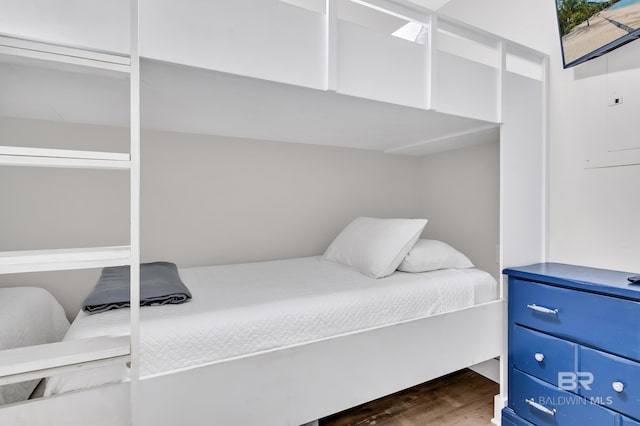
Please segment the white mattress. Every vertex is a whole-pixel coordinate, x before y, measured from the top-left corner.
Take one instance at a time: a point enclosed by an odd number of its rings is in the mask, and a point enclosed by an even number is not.
[[[0,288],[0,350],[55,342],[61,340],[70,326],[62,307],[52,295],[44,289],[29,287],[13,287],[11,288]],[[38,382],[37,380],[10,385],[0,386],[0,405],[26,400],[31,394]]]
[[[180,269],[180,275],[194,297],[186,304],[141,308],[141,376],[145,377],[257,352],[283,347],[454,310],[495,299],[497,294],[497,283],[491,275],[478,269],[442,270],[425,273],[409,273],[397,272],[386,278],[375,280],[357,272],[332,263],[323,263],[318,256],[265,262]],[[80,312],[64,340],[104,335],[120,335],[128,332],[129,311],[125,309],[92,315]],[[47,395],[86,387],[91,384],[125,380],[127,372],[124,368],[115,367],[98,372],[79,373],[50,379],[46,391]]]

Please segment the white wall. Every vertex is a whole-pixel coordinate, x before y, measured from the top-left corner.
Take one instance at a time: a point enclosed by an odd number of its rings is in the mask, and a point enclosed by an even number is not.
[[[497,235],[497,144],[478,146],[422,158],[398,156],[363,150],[150,131],[142,131],[142,261],[165,259],[176,262],[180,267],[254,261],[321,254],[343,226],[358,215],[385,217],[425,217],[430,218],[424,236],[446,240],[463,251],[479,266],[494,273]],[[128,244],[128,172],[2,167],[0,171],[0,251],[45,248]],[[32,120],[0,118],[0,139],[11,145],[122,151],[127,151],[127,129]],[[71,319],[97,279],[99,270],[0,275],[0,286],[33,285],[45,287],[60,300]],[[472,210],[464,204],[469,196],[475,204]]]
[[[427,238],[444,240],[469,256],[474,265],[499,277],[496,247],[499,243],[499,142],[495,142],[426,156],[421,159],[422,166],[421,173],[423,185],[422,198],[423,210],[429,221],[424,233]]]
[[[585,169],[585,159],[590,148],[615,134],[637,139],[639,129],[637,120],[629,120],[614,127],[608,123],[606,106],[608,87],[613,80],[621,94],[632,103],[640,99],[640,67],[606,73],[607,63],[629,62],[621,59],[640,56],[640,42],[636,41],[603,57],[567,70],[563,69],[553,1],[507,0],[490,0],[479,2],[472,0],[452,0],[441,12],[500,35],[550,54],[551,60],[549,167],[548,260],[553,261],[640,272],[640,221],[637,214],[640,209],[640,166],[614,167],[599,169]]]

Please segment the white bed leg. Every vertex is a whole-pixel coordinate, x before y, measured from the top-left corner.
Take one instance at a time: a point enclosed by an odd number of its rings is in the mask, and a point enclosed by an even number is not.
[[[494,396],[494,418],[491,419],[491,423],[500,426],[501,424],[501,410],[507,406],[507,398],[500,394]]]

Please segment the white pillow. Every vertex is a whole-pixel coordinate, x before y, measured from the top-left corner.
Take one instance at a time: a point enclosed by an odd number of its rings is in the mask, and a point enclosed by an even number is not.
[[[424,239],[419,239],[414,246],[409,252],[398,268],[399,271],[416,273],[449,268],[462,269],[474,267],[472,263],[466,256],[449,245],[441,241]]]
[[[330,245],[322,257],[323,261],[338,263],[352,268],[372,278],[379,278],[387,276],[394,272],[418,239],[427,221],[426,219],[380,219],[364,217],[359,217],[346,226]]]

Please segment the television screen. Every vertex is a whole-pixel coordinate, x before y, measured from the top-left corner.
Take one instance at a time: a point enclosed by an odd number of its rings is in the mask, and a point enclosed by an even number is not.
[[[562,47],[564,68],[567,68],[597,57],[633,40],[640,37],[640,0],[556,0],[556,7]]]

